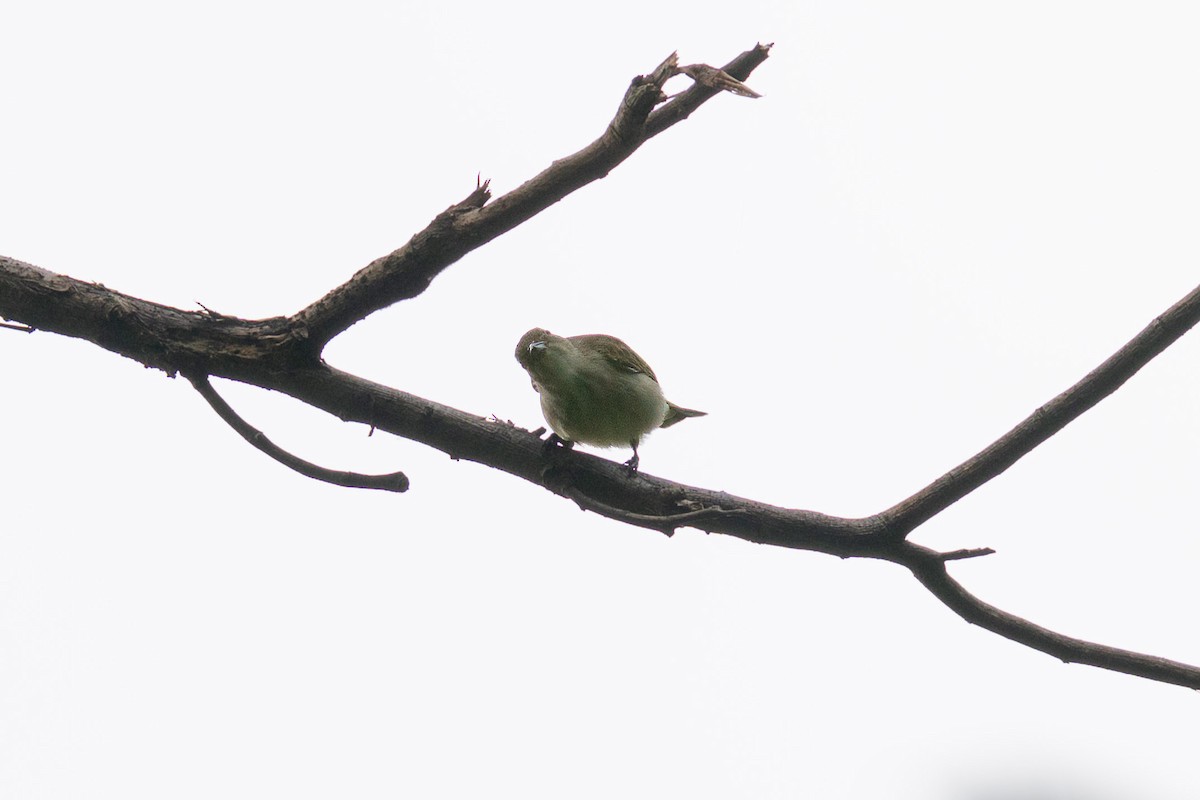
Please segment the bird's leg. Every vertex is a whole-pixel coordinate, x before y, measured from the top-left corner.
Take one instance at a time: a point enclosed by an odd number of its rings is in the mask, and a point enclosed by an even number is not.
[[[541,472],[544,485],[551,485],[548,481],[559,482],[564,479],[570,480],[566,477],[569,471],[560,452],[570,450],[575,446],[573,441],[561,438],[556,433],[552,432],[542,443],[542,457],[546,460]],[[562,473],[555,477],[554,473]],[[561,450],[557,445],[561,445]]]
[[[568,459],[564,457],[564,452],[573,449],[574,441],[564,439],[552,431],[549,436],[543,441],[541,447],[543,462],[541,473],[542,483],[549,488],[556,487],[566,487],[572,484],[571,472],[572,468]]]
[[[623,464],[630,476],[637,473],[640,460],[637,450],[638,442],[633,440],[630,444],[633,450],[633,454],[631,458]]]

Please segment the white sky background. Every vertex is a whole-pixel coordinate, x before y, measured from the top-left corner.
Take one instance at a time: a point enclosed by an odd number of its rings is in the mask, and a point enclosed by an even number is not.
[[[0,253],[155,301],[251,317],[292,313],[412,235],[485,175],[500,194],[601,134],[630,80],[678,48],[682,61],[720,64],[759,41],[775,41],[772,57],[748,80],[765,98],[718,97],[609,175],[448,269],[423,296],[376,314],[335,341],[325,355],[339,368],[479,414],[542,425],[536,399],[511,350],[526,328],[619,334],[654,365],[671,399],[711,414],[651,437],[641,450],[645,472],[777,503],[842,515],[871,514],[903,498],[981,448],[1087,372],[1198,283],[1200,21],[1189,3],[748,3],[738,4],[515,4],[204,4],[6,3],[0,11]],[[607,521],[517,479],[236,384],[218,383],[235,408],[284,447],[332,468],[409,473],[407,495],[339,489],[298,477],[244,444],[186,384],[75,339],[1,331],[0,795],[7,798],[474,797],[894,798],[919,800],[1179,800],[1200,792],[1200,698],[1186,690],[1058,661],[964,624],[897,567],[763,547],[687,530],[671,538]],[[1114,395],[999,478],[917,531],[916,541],[941,548],[994,546],[997,555],[954,565],[953,573],[986,600],[1067,634],[1199,663],[1196,494],[1200,473],[1200,333],[1189,334]]]

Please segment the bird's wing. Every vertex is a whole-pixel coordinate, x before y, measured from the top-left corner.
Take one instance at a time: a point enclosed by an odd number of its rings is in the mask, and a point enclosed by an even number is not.
[[[641,373],[646,375],[657,383],[657,378],[650,366],[631,348],[618,338],[605,334],[588,334],[568,338],[575,341],[582,343],[592,348],[608,361],[619,368],[632,372]]]

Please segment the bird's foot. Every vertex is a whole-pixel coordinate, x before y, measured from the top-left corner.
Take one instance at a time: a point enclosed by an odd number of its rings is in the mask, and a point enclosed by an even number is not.
[[[563,453],[572,449],[574,445],[573,441],[563,439],[553,432],[542,442],[542,454],[544,461],[541,471],[542,484],[550,488],[557,486],[569,486],[571,482],[571,467],[569,461],[563,457]]]
[[[628,475],[631,477],[637,473],[640,460],[640,458],[636,452],[628,461],[624,462],[622,466],[624,467]]]
[[[543,441],[543,452],[548,455],[551,452],[556,449],[556,446],[561,445],[564,450],[570,450],[575,446],[573,441],[563,439],[553,432]]]

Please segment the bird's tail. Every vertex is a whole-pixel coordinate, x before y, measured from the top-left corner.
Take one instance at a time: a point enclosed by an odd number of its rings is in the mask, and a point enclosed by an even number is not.
[[[665,428],[669,427],[686,418],[705,416],[706,412],[680,407],[668,401],[668,410],[665,418],[660,427]]]

